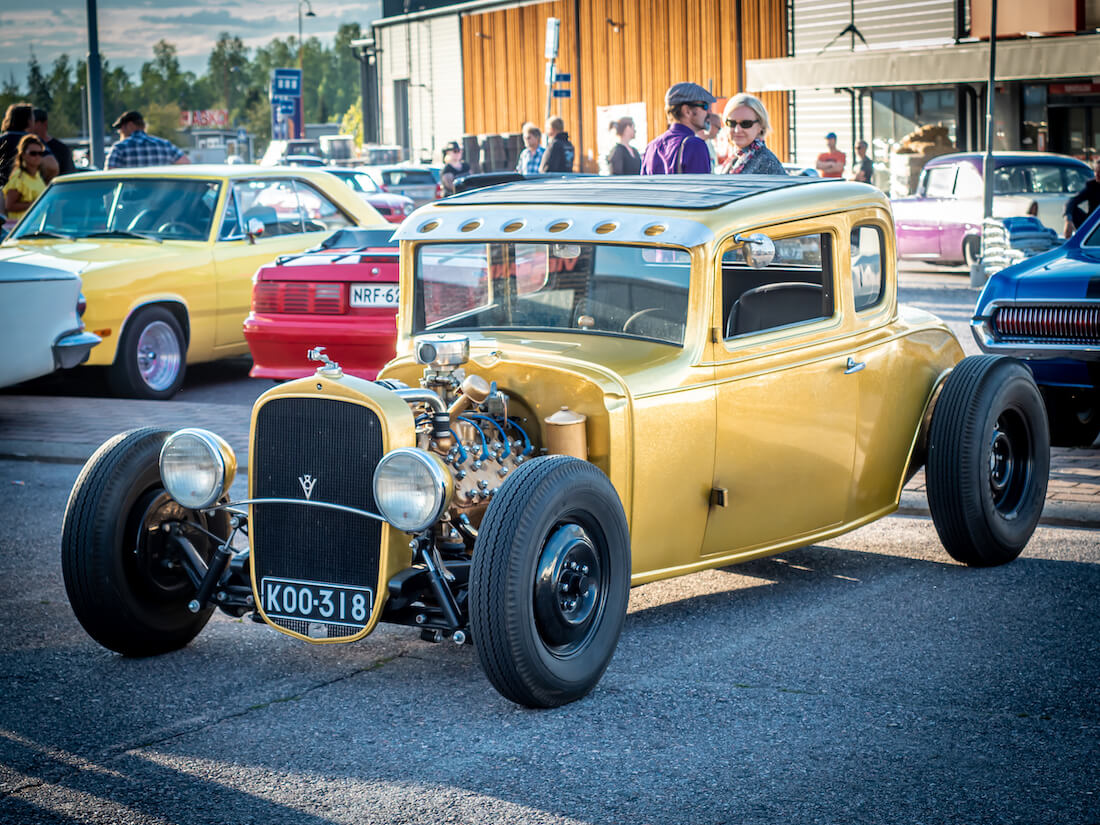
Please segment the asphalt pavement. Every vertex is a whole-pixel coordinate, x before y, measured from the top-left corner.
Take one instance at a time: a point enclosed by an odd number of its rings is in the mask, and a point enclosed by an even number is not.
[[[190,426],[211,429],[226,439],[236,452],[242,470],[247,463],[250,410],[249,405],[174,401],[165,402],[86,397],[23,395],[0,395],[0,458],[83,464],[99,445],[118,432],[137,427],[150,426],[173,430]],[[1084,449],[1052,449],[1050,474],[1042,524],[1100,528],[1100,447]],[[909,515],[928,515],[923,469],[904,488],[898,512]]]

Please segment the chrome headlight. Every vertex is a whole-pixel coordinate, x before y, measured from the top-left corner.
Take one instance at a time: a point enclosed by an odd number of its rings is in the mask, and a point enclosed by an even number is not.
[[[201,509],[211,506],[232,484],[236,473],[237,461],[233,450],[222,438],[203,429],[188,428],[176,432],[169,436],[162,448],[159,461],[161,479],[166,489],[175,501],[189,509]]]
[[[375,501],[384,519],[398,529],[410,533],[420,532],[433,524],[449,505],[453,491],[453,478],[441,459],[433,454],[413,448],[400,448],[386,454],[375,469],[373,484]]]

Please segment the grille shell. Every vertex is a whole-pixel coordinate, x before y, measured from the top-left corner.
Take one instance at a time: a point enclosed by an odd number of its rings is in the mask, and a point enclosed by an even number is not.
[[[1022,341],[1076,344],[1100,344],[1100,306],[1030,306],[1013,305],[998,307],[993,315],[992,324],[998,339],[1005,341]]]
[[[275,498],[307,500],[300,477],[308,474],[316,481],[309,500],[376,512],[372,482],[374,469],[384,453],[384,426],[378,415],[366,405],[336,399],[283,396],[271,399],[256,411],[250,471],[252,498]],[[258,593],[264,577],[292,579],[372,589],[378,602],[382,527],[381,521],[332,509],[291,504],[253,504],[250,525],[251,560],[254,586]],[[333,623],[311,623],[269,616],[267,621],[294,635],[335,639],[361,635],[363,628]]]

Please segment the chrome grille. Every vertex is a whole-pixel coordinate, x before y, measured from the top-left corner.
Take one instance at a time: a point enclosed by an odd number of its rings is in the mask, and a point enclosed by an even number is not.
[[[257,411],[251,468],[253,498],[307,499],[301,478],[307,475],[314,481],[309,500],[377,512],[373,494],[373,472],[383,454],[382,422],[374,412],[360,404],[325,398],[274,398]],[[255,504],[250,525],[250,541],[257,586],[267,577],[291,579],[353,587],[368,587],[378,596],[381,524],[378,520],[327,508],[289,504]],[[351,635],[359,631],[346,625],[324,623],[329,638]],[[295,619],[270,618],[278,626],[306,635],[305,624]]]
[[[997,309],[993,316],[992,323],[998,337],[1006,341],[1034,341],[1076,343],[1100,343],[1100,306],[1004,306]]]

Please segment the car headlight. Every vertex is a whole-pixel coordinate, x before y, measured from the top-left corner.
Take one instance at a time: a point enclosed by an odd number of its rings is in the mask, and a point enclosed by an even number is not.
[[[433,454],[411,448],[400,448],[386,454],[375,469],[373,484],[375,501],[384,519],[398,529],[410,533],[420,532],[433,524],[449,505],[453,491],[453,477],[439,458]]]
[[[175,501],[189,509],[201,509],[211,506],[232,484],[236,473],[237,461],[233,450],[222,438],[206,430],[190,428],[175,432],[169,436],[162,448],[159,461],[161,479],[166,489]]]
[[[405,204],[403,210],[405,215],[410,215],[415,209],[415,205],[411,202]]]

